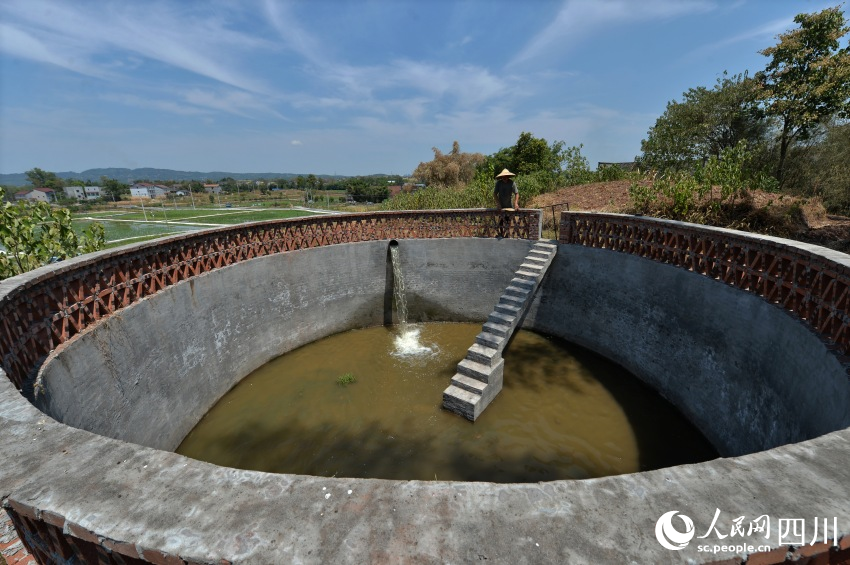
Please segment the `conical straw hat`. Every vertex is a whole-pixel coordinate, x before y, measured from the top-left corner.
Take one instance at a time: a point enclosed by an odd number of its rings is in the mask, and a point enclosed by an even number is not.
[[[497,175],[496,174],[496,178],[507,177],[512,177],[516,176],[515,174],[511,172],[506,168],[502,170],[502,172]]]

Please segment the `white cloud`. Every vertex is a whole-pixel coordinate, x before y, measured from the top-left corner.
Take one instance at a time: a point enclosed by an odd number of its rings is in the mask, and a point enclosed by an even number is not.
[[[299,146],[303,145],[303,142],[299,140],[293,140],[289,143],[294,146]]]
[[[256,113],[269,114],[281,119],[286,119],[267,104],[259,100],[257,96],[249,92],[233,90],[229,91],[216,91],[197,89],[192,89],[183,93],[185,100],[191,104],[233,114],[244,117],[251,117]]]
[[[704,12],[714,8],[714,3],[701,0],[647,0],[640,2],[629,0],[565,0],[560,11],[552,22],[528,42],[508,64],[509,68],[552,52],[557,48],[561,50],[612,25],[681,16],[692,13]]]
[[[144,97],[132,94],[107,93],[100,96],[102,100],[119,103],[128,106],[150,109],[181,115],[201,115],[208,114],[208,111],[192,106],[180,104],[171,100],[158,100]]]
[[[794,27],[793,17],[776,19],[737,35],[720,39],[710,44],[698,48],[691,51],[683,57],[687,60],[695,60],[703,58],[707,55],[733,45],[746,42],[752,40],[758,40],[766,46],[770,45],[770,41],[778,35]]]
[[[16,57],[54,65],[82,74],[90,76],[101,77],[106,75],[96,67],[87,63],[79,57],[75,57],[69,50],[58,45],[54,46],[49,46],[39,39],[26,32],[4,23],[0,23],[0,51]]]
[[[4,18],[3,48],[8,52],[34,60],[56,64],[83,74],[102,74],[91,71],[104,66],[115,66],[114,63],[101,64],[95,57],[115,56],[114,48],[132,57],[140,56],[236,87],[255,92],[265,92],[269,90],[262,82],[241,72],[232,52],[240,53],[264,45],[265,41],[248,34],[232,31],[226,25],[225,19],[214,14],[201,17],[181,10],[180,5],[123,3],[70,3],[51,0],[9,0],[0,9],[0,16]],[[21,46],[16,48],[13,41],[22,41]],[[33,40],[34,33],[40,40]],[[23,29],[32,30],[29,35]]]

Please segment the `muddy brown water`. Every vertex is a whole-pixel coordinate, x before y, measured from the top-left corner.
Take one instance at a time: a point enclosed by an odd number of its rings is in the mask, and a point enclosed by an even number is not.
[[[481,328],[480,324],[430,323],[413,326],[403,336],[400,327],[372,327],[330,336],[283,355],[249,375],[220,400],[184,440],[177,453],[227,467],[271,472],[364,478],[514,482],[579,479],[635,472],[716,458],[717,454],[704,437],[669,403],[620,366],[575,345],[528,331],[518,331],[505,353],[504,389],[474,424],[441,408],[442,391],[448,386],[457,365]],[[353,375],[354,383],[340,384],[340,376]]]

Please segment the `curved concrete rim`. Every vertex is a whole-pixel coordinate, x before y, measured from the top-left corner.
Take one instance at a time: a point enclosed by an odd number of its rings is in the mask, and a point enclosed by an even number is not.
[[[774,556],[795,555],[793,545],[753,535],[720,540],[712,534],[705,542],[741,546],[710,553],[699,552],[696,538],[682,551],[666,550],[656,539],[656,523],[663,514],[676,510],[694,520],[698,536],[706,532],[717,511],[724,528],[741,515],[749,521],[764,514],[774,519],[837,518],[836,545],[850,550],[850,428],[750,455],[615,477],[531,484],[460,483],[327,478],[263,473],[218,467],[170,453],[99,436],[55,422],[24,399],[7,378],[0,378],[0,451],[4,459],[0,471],[0,493],[6,506],[23,518],[53,526],[69,535],[148,562],[165,562],[169,557],[198,563],[239,562],[458,562],[491,560],[521,563],[560,562],[609,563],[650,562],[702,562],[742,558],[770,550]],[[850,264],[848,256],[814,246],[773,238],[784,245]],[[16,278],[19,286],[38,278],[47,268]],[[733,231],[738,238],[754,236]]]

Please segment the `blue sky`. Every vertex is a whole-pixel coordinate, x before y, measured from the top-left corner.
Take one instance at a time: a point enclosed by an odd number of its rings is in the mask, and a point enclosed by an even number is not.
[[[36,167],[56,172],[101,167],[151,167],[201,171],[307,173],[355,175],[377,173],[408,174],[421,162],[432,159],[432,146],[447,152],[456,139],[463,150],[488,154],[514,144],[522,131],[570,145],[584,144],[583,153],[590,161],[627,161],[640,153],[640,142],[668,103],[693,86],[712,86],[725,69],[731,73],[762,70],[768,60],[757,51],[775,44],[777,34],[792,28],[795,14],[818,11],[839,3],[799,0],[537,0],[515,1],[381,0],[377,1],[177,0],[132,2],[121,0],[4,0],[0,5],[0,173],[18,173]]]

